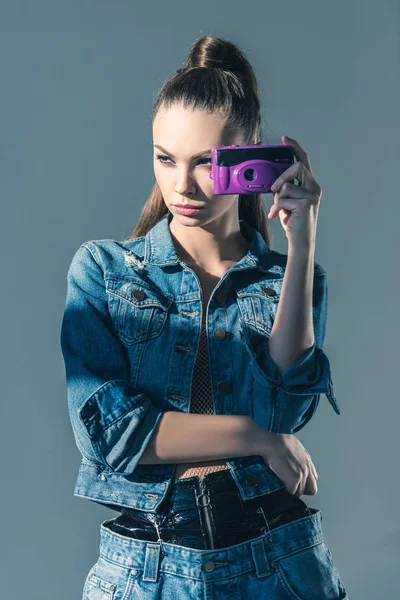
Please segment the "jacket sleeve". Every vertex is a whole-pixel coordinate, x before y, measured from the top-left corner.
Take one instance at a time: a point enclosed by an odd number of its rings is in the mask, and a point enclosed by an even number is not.
[[[273,416],[271,420],[271,430],[277,433],[294,433],[302,429],[311,418],[317,409],[321,393],[326,395],[336,414],[340,415],[340,410],[334,393],[332,377],[329,360],[323,350],[323,345],[326,329],[328,302],[327,277],[325,272],[321,272],[314,276],[313,287],[313,308],[314,345],[293,365],[281,373],[271,357],[269,351],[269,338],[243,328],[243,334],[247,341],[246,347],[248,351],[253,370],[254,378],[267,389],[270,402],[273,406]]]
[[[114,332],[108,308],[108,301],[103,272],[88,246],[84,243],[78,249],[72,259],[67,275],[67,291],[65,308],[62,320],[60,341],[65,365],[68,409],[76,444],[83,457],[107,467],[115,472],[131,474],[141,458],[164,411],[155,405],[147,395],[141,393],[130,384],[130,369],[127,351]]]

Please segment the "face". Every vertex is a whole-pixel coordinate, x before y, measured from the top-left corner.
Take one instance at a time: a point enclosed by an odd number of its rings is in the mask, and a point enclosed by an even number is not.
[[[208,223],[223,216],[228,212],[237,215],[239,195],[213,195],[212,189],[211,168],[211,148],[220,145],[243,144],[240,134],[227,131],[222,120],[215,116],[204,111],[185,108],[178,104],[168,109],[160,109],[155,117],[153,125],[154,165],[155,178],[161,190],[165,203],[175,219],[184,225],[199,225]],[[199,211],[191,216],[179,213],[174,205],[178,203],[201,207]]]

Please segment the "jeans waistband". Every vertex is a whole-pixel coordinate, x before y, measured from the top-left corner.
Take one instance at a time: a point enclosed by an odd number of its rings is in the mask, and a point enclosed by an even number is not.
[[[320,510],[312,508],[310,515],[284,525],[270,532],[253,539],[226,548],[207,550],[191,548],[165,542],[150,542],[127,537],[110,530],[106,527],[113,519],[102,521],[100,529],[100,555],[108,560],[132,569],[143,570],[143,580],[156,581],[160,570],[169,573],[202,580],[212,580],[240,574],[255,569],[258,577],[270,575],[276,561],[289,554],[318,544],[324,541],[321,524],[322,518]]]

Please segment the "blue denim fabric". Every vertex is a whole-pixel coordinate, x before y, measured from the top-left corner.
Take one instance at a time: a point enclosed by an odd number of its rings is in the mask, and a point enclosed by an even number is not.
[[[189,411],[192,374],[201,332],[202,302],[201,287],[196,273],[178,259],[169,228],[169,219],[166,214],[146,235],[132,240],[118,241],[110,239],[86,241],[76,250],[68,270],[66,301],[61,330],[61,344],[65,365],[69,414],[77,446],[82,457],[73,494],[118,510],[121,506],[156,512],[173,481],[176,464],[138,464],[164,411]],[[329,361],[322,348],[325,334],[327,314],[327,277],[322,267],[314,261],[313,307],[314,345],[293,365],[281,374],[269,355],[268,341],[278,306],[288,255],[270,250],[259,232],[241,220],[240,227],[243,234],[250,242],[249,252],[221,278],[211,296],[207,308],[207,331],[215,414],[248,415],[258,424],[275,433],[295,433],[304,427],[316,411],[321,393],[325,394],[336,413],[340,412],[334,393]],[[244,501],[285,487],[283,482],[269,467],[262,456],[254,455],[229,459],[227,463]],[[225,335],[213,335],[216,329],[225,331]]]
[[[267,598],[271,600],[350,600],[329,550],[324,541],[321,525],[322,515],[318,509],[311,508],[312,514],[273,529],[244,542],[217,549],[197,549],[167,542],[136,539],[111,531],[108,527],[112,520],[102,521],[100,528],[100,551],[98,559],[88,572],[84,583],[82,600],[165,600],[242,599]]]

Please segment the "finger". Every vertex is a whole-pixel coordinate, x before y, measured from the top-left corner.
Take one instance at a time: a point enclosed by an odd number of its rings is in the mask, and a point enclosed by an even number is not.
[[[318,479],[318,475],[314,464],[312,460],[310,452],[305,448],[305,450],[307,454],[309,457],[309,466],[312,473],[316,480]]]
[[[309,192],[311,196],[312,192],[305,188],[301,187],[289,182],[284,182],[279,191],[274,194],[274,199],[293,198],[305,198],[305,192]]]
[[[299,207],[299,203],[296,199],[288,198],[279,198],[278,200],[274,201],[274,203],[271,207],[268,214],[268,218],[272,219],[277,216],[280,210],[285,209],[289,211],[292,211]]]
[[[275,181],[271,188],[272,192],[277,192],[281,190],[282,186],[285,182],[292,183],[296,178],[299,182],[299,185],[304,189],[308,189],[311,191],[316,187],[316,183],[311,173],[304,164],[300,162],[296,162],[286,169]],[[299,187],[298,185],[293,187]]]
[[[294,495],[298,497],[299,497],[304,494],[304,490],[305,484],[304,477],[301,477],[297,486],[294,492]]]
[[[298,142],[298,141],[288,136],[282,136],[282,140],[283,140],[285,145],[289,145],[293,148],[293,152],[297,160],[298,161],[304,164],[305,167],[312,173],[310,161],[308,155]]]
[[[304,495],[305,488],[306,486],[306,482],[303,477],[300,483],[297,490],[297,494],[299,498],[303,495]]]
[[[316,480],[318,479],[318,475],[314,465],[311,459],[310,457],[309,466],[310,475],[316,479]]]
[[[313,463],[311,463],[311,466],[312,472],[316,480],[318,480],[318,474],[315,467]]]
[[[310,495],[314,495],[317,493],[318,489],[317,483],[315,477],[310,473],[309,477],[307,479],[306,485],[304,490],[304,494]]]

